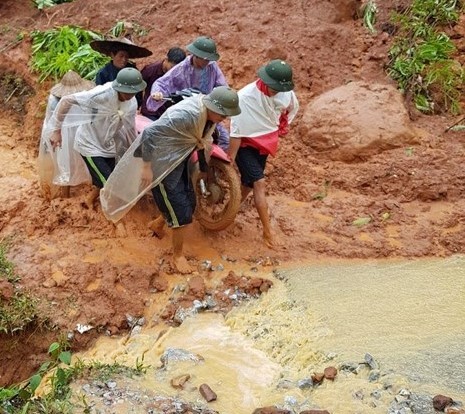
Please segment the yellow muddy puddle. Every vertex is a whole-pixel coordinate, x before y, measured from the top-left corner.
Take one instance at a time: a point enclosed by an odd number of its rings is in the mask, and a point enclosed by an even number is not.
[[[465,259],[460,256],[448,259],[415,261],[312,264],[277,270],[279,279],[274,279],[274,287],[266,294],[235,309],[224,318],[220,315],[205,313],[187,318],[179,328],[167,328],[148,325],[124,338],[102,337],[94,348],[77,357],[111,364],[115,362],[134,367],[143,360],[143,365],[150,365],[145,375],[132,379],[119,377],[117,385],[136,393],[176,397],[192,403],[197,403],[223,414],[251,414],[255,408],[271,405],[284,407],[296,413],[311,408],[327,409],[331,414],[386,413],[395,397],[403,390],[430,395],[443,394],[465,403],[465,354],[463,350],[465,314]],[[361,364],[356,372],[340,369],[335,381],[324,380],[321,385],[308,388],[302,385],[313,373],[322,372],[327,367],[363,363],[368,352],[379,366],[379,375],[373,379],[368,364]],[[107,408],[96,400],[94,405],[105,413],[145,412],[142,406],[123,400]],[[164,366],[160,360],[165,351],[180,349],[201,357],[201,361],[172,361]],[[206,382],[218,396],[216,401],[206,403],[197,389]],[[169,382],[184,375],[191,377],[182,390],[174,388]],[[75,389],[81,392],[82,383],[77,383]]]

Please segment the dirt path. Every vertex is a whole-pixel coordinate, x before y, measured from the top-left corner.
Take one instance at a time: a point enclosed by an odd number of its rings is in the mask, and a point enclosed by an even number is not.
[[[0,74],[12,73],[25,79],[36,93],[25,101],[25,113],[20,115],[10,101],[0,118],[0,238],[12,238],[12,247],[8,257],[15,263],[24,288],[41,297],[54,325],[65,331],[74,330],[77,323],[90,323],[100,328],[87,336],[75,337],[75,347],[85,346],[100,332],[116,333],[127,328],[126,314],[140,315],[143,311],[147,294],[156,287],[160,292],[160,301],[166,300],[166,294],[182,277],[173,273],[166,259],[170,246],[168,237],[162,240],[152,237],[146,225],[156,212],[145,199],[125,219],[128,236],[118,237],[112,224],[106,221],[99,208],[90,211],[82,206],[87,187],[73,188],[71,198],[47,201],[41,196],[35,165],[39,132],[49,85],[39,85],[27,67],[30,49],[27,41],[16,44],[14,26],[20,30],[33,19],[39,29],[65,24],[73,24],[104,31],[113,25],[115,20],[134,20],[150,30],[142,43],[150,47],[156,57],[162,57],[174,38],[182,46],[200,33],[210,33],[217,40],[222,57],[221,65],[232,85],[239,88],[253,79],[257,68],[265,61],[279,55],[291,61],[295,70],[297,92],[303,109],[313,96],[353,79],[387,82],[382,67],[388,42],[387,34],[370,37],[353,15],[358,1],[287,3],[286,8],[278,0],[257,4],[240,0],[233,5],[222,2],[216,5],[201,2],[163,2],[151,5],[142,0],[133,1],[129,10],[118,0],[110,7],[88,0],[76,0],[45,13],[32,9],[28,0],[2,2],[0,23],[9,27],[1,43]],[[189,259],[210,286],[214,286],[225,272],[205,272],[201,265],[206,260],[240,272],[255,267],[271,269],[279,264],[318,260],[322,258],[371,258],[445,256],[465,252],[464,221],[465,214],[463,161],[465,134],[443,132],[454,120],[449,118],[418,116],[414,124],[428,133],[410,155],[403,148],[384,152],[358,163],[333,162],[327,155],[314,152],[302,143],[297,122],[290,135],[282,141],[279,156],[270,162],[268,170],[269,200],[274,228],[285,245],[276,251],[266,248],[262,242],[258,217],[251,200],[245,203],[234,225],[221,233],[206,233],[196,223],[191,228],[186,248]],[[37,367],[50,341],[27,334],[26,338],[5,341],[0,359],[0,384],[18,379]],[[19,358],[28,360],[27,367],[10,375]],[[399,2],[384,1],[383,16]],[[362,226],[353,225],[354,220],[369,217],[371,222]],[[277,8],[283,12],[276,18]],[[194,12],[200,7],[205,13]]]

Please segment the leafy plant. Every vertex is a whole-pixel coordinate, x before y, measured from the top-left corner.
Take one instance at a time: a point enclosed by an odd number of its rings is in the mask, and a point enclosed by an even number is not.
[[[76,412],[76,405],[82,405],[79,412],[90,413],[91,408],[87,403],[85,397],[72,398],[72,391],[70,385],[74,379],[84,377],[104,382],[118,375],[124,375],[130,377],[144,374],[149,366],[145,366],[137,359],[135,368],[128,367],[117,363],[111,364],[106,364],[98,362],[91,362],[85,363],[79,359],[71,366],[72,355],[69,349],[69,344],[63,339],[50,345],[48,351],[49,359],[41,365],[38,371],[23,383],[6,388],[0,388],[0,412],[10,414],[25,414],[29,413],[52,414],[70,414]],[[38,388],[41,387],[41,396],[36,396]]]
[[[363,21],[364,25],[371,33],[375,33],[376,29],[374,27],[376,20],[377,13],[378,11],[376,3],[372,0],[368,0],[364,5],[362,9],[363,17]]]
[[[134,34],[137,36],[142,36],[147,34],[147,30],[141,26],[136,23],[129,22],[123,21],[119,21],[109,30],[109,34],[113,37],[121,37]]]
[[[58,4],[69,2],[71,2],[74,0],[33,0],[33,2],[38,9],[41,10],[45,8],[53,7],[54,6]]]
[[[93,40],[98,40],[103,38],[100,34],[77,27],[71,26],[63,26],[58,28],[45,31],[34,31],[31,33],[32,41],[32,56],[31,63],[32,69],[40,73],[39,81],[42,81],[51,77],[57,80],[70,70],[76,71],[83,77],[87,79],[93,79],[97,70],[106,64],[109,59],[90,48],[89,43]]]
[[[458,19],[460,4],[457,0],[414,0],[411,7],[401,14],[393,14],[393,19],[400,29],[389,51],[390,61],[386,72],[397,82],[401,90],[411,95],[416,107],[421,111],[427,113],[446,111],[456,114],[461,110],[459,101],[465,75],[462,66],[452,58],[457,49],[450,39],[440,28],[447,24],[454,24]]]
[[[68,350],[68,344],[64,342],[55,342],[50,345],[48,350],[49,360],[43,363],[37,372],[26,381],[24,383],[7,388],[0,388],[0,407],[7,413],[54,413],[61,413],[72,412],[69,408],[70,402],[66,401],[69,394],[69,383],[74,374],[74,370],[70,368],[62,368],[62,363],[70,367],[71,361],[71,354]],[[35,396],[36,391],[48,373],[49,375],[48,379],[50,386],[50,392],[43,398],[37,399]]]

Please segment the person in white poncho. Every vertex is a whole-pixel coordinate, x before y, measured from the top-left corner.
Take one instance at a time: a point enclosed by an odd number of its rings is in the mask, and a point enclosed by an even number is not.
[[[58,151],[53,151],[50,140],[52,131],[47,126],[61,98],[64,96],[91,89],[96,85],[92,82],[81,78],[79,74],[73,71],[68,71],[59,82],[51,88],[47,103],[46,111],[43,125],[39,149],[38,163],[40,183],[46,197],[53,198],[59,195],[67,197],[69,194],[69,186],[73,186],[90,181],[90,176],[80,155],[74,148],[74,139],[76,128],[70,128],[63,132],[62,139],[62,146]]]
[[[279,244],[278,240],[272,234],[266,198],[265,171],[267,157],[276,155],[279,137],[287,134],[289,130],[289,125],[297,113],[299,105],[293,89],[292,68],[286,61],[276,59],[261,67],[258,72],[258,80],[247,85],[238,92],[242,111],[239,116],[232,118],[231,125],[229,154],[232,159],[236,161],[241,177],[242,191],[242,201],[246,198],[251,191],[253,191],[255,205],[263,227],[263,237],[267,246],[273,247]]]
[[[199,165],[202,176],[206,180],[207,166],[205,156],[212,141],[212,134],[217,123],[230,116],[234,116],[240,113],[239,101],[236,91],[226,86],[219,86],[207,95],[199,95],[188,98],[171,107],[157,120],[147,126],[121,159],[102,190],[100,196],[103,211],[107,218],[115,222],[121,219],[137,202],[145,193],[151,190],[155,201],[161,214],[150,227],[158,237],[162,237],[163,229],[165,222],[172,230],[173,266],[179,273],[191,273],[193,270],[183,253],[184,234],[186,226],[191,223],[196,205],[195,194],[188,167],[189,157],[196,149],[199,154]]]
[[[95,187],[92,192],[87,198],[86,204],[90,208],[115,166],[117,158],[121,157],[136,137],[135,118],[137,107],[136,94],[145,89],[146,84],[138,70],[133,68],[124,68],[118,74],[115,80],[87,91],[77,93],[63,97],[57,107],[47,127],[51,132],[51,142],[54,148],[61,146],[63,132],[71,128],[77,128],[75,134],[74,147],[81,155],[88,169]]]

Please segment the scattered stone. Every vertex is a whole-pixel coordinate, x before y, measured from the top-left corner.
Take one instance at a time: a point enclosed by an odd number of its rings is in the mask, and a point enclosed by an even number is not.
[[[323,380],[325,376],[325,374],[323,373],[314,373],[311,377],[312,380],[314,384],[320,384]]]
[[[381,397],[381,391],[379,390],[375,390],[371,392],[370,395],[371,396],[376,399],[379,400]]]
[[[376,361],[371,354],[367,353],[365,355],[365,363],[369,365],[369,366],[372,370],[376,370],[379,369],[379,365]]]
[[[106,384],[106,385],[109,389],[113,389],[116,388],[117,384],[115,381],[108,381]]]
[[[436,395],[433,399],[433,405],[434,409],[441,411],[444,411],[446,407],[447,407],[453,404],[453,402],[452,398],[442,395],[438,394],[440,395]]]
[[[371,370],[368,377],[369,382],[375,382],[379,380],[380,376],[381,375],[380,370],[376,369],[372,370]]]
[[[281,409],[274,406],[268,406],[266,407],[258,408],[254,410],[253,414],[292,414],[291,411],[285,409]]]
[[[301,389],[308,389],[313,387],[313,382],[312,378],[305,378],[303,379],[298,381],[297,384],[298,388]]]
[[[337,375],[337,369],[334,367],[330,366],[330,367],[325,368],[324,373],[324,378],[328,379],[329,380],[334,381],[334,380]]]
[[[340,365],[339,370],[346,372],[350,372],[356,374],[358,374],[360,368],[360,364],[359,363],[349,362],[345,362]]]
[[[143,326],[145,323],[145,318],[143,317],[135,317],[131,315],[127,314],[126,313],[126,318],[129,328],[133,328],[136,326]]]
[[[215,392],[206,384],[202,384],[201,386],[200,384],[199,391],[200,393],[207,402],[209,402],[213,401],[217,399],[217,396]]]
[[[278,382],[277,387],[279,389],[290,389],[294,388],[294,383],[291,381],[287,379],[284,379]]]
[[[191,378],[190,374],[184,374],[171,379],[170,383],[172,387],[179,389],[183,389],[186,382]]]
[[[191,361],[195,363],[199,363],[204,361],[204,359],[201,355],[192,353],[188,351],[182,349],[176,348],[167,348],[160,358],[162,363],[162,367],[166,367],[170,363],[176,361]]]
[[[357,391],[353,393],[353,397],[354,399],[363,400],[364,398],[364,394],[363,390],[357,390]]]
[[[90,325],[86,325],[80,324],[78,323],[76,326],[76,331],[77,331],[81,334],[82,334],[94,328]]]
[[[209,271],[213,270],[212,267],[212,262],[210,260],[206,260],[201,263],[201,268],[205,270],[211,270]]]

